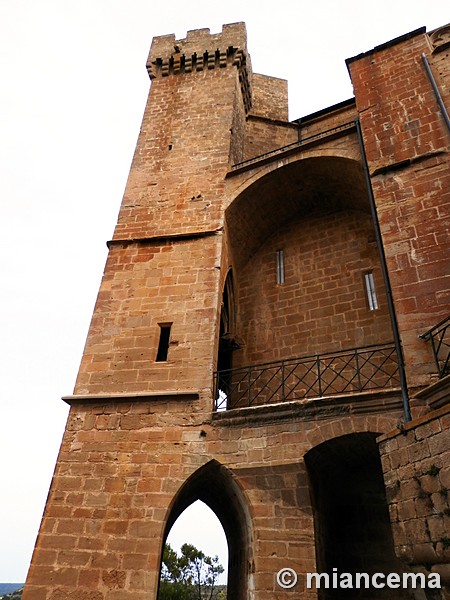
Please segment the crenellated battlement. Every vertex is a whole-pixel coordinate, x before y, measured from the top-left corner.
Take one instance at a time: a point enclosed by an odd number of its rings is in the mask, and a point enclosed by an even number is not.
[[[250,56],[247,50],[247,40],[245,23],[235,23],[223,25],[222,32],[217,34],[210,34],[209,28],[188,31],[185,39],[176,40],[175,34],[154,37],[147,62],[147,70],[151,79],[168,76],[234,66],[238,68],[241,88],[246,112],[250,110],[252,102],[251,95],[251,78],[252,74]]]
[[[230,46],[241,49],[247,53],[247,37],[245,23],[223,24],[222,32],[215,34],[211,34],[209,28],[206,28],[188,31],[186,38],[177,40],[174,34],[159,36],[153,38],[148,61],[148,65],[159,58],[166,59],[175,54],[180,53],[185,55],[202,54],[206,52],[213,53],[218,49],[225,50]]]

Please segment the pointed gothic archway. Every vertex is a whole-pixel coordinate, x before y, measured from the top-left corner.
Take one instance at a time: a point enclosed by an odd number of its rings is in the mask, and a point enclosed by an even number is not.
[[[179,491],[174,499],[170,508],[164,532],[162,549],[172,527],[182,512],[194,502],[199,500],[206,504],[215,514],[219,520],[224,530],[228,545],[228,565],[227,598],[234,600],[243,600],[247,599],[248,582],[251,560],[251,533],[250,520],[243,494],[235,481],[231,472],[217,461],[212,460],[192,474]]]
[[[224,409],[227,404],[227,397],[229,390],[230,377],[231,377],[230,371],[233,366],[233,352],[240,347],[235,335],[236,329],[236,310],[234,292],[233,273],[229,268],[223,290],[220,317],[219,343],[218,348],[217,367],[217,371],[222,373],[220,384],[217,382],[217,391],[221,396],[216,399],[218,408]]]

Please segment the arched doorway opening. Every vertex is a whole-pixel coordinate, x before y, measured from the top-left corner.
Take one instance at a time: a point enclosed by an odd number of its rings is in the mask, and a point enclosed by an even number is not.
[[[236,316],[234,290],[233,275],[231,268],[228,272],[225,282],[222,297],[220,319],[219,342],[218,348],[217,371],[221,373],[220,380],[217,381],[217,388],[216,392],[218,396],[216,400],[218,410],[223,410],[227,408],[227,400],[231,378],[231,370],[233,366],[233,352],[241,347],[235,335],[236,327]]]
[[[317,572],[332,574],[333,568],[339,573],[381,573],[402,572],[402,567],[395,555],[380,458],[376,441],[377,433],[364,432],[338,437],[323,443],[310,450],[305,456],[305,460],[312,486],[317,564]],[[319,600],[334,600],[342,597],[343,589],[319,589]],[[362,589],[345,589],[345,597],[351,599],[368,598],[374,590]],[[392,590],[387,589],[387,596],[382,595],[383,590],[375,590],[377,597],[391,598]]]
[[[242,600],[247,599],[248,579],[251,561],[251,541],[250,522],[242,492],[235,481],[230,471],[213,459],[197,471],[188,479],[176,495],[169,512],[163,538],[163,547],[175,522],[186,509],[198,500],[206,504],[217,517],[224,531],[228,548],[227,599]]]
[[[197,500],[182,513],[174,524],[168,535],[166,544],[170,549],[171,553],[166,556],[171,558],[170,564],[171,570],[166,567],[168,578],[170,582],[175,574],[178,580],[188,569],[193,567],[195,581],[202,584],[205,598],[223,600],[226,596],[226,589],[228,566],[228,545],[223,528],[219,520],[209,507],[202,502]],[[191,555],[191,560],[187,563],[185,559],[186,555]],[[174,560],[174,551],[179,560]],[[201,559],[196,550],[203,555]],[[169,592],[171,583],[167,584]],[[187,544],[189,550],[185,549]]]

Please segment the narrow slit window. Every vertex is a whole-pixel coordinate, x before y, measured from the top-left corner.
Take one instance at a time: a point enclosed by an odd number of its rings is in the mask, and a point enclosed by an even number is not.
[[[276,274],[277,284],[284,284],[285,280],[284,254],[284,250],[277,250],[276,257]]]
[[[365,280],[365,284],[369,309],[374,310],[378,309],[378,304],[375,287],[373,272],[367,272],[364,276]]]
[[[167,324],[159,324],[160,330],[159,342],[157,351],[156,362],[163,362],[167,361],[168,355],[169,346],[171,329],[172,324],[171,323]]]

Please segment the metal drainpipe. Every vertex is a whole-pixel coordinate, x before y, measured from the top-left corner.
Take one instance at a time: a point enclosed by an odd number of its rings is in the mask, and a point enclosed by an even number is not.
[[[389,313],[398,363],[405,423],[411,421],[411,416],[407,385],[403,355],[392,293],[381,234],[369,171],[366,157],[364,145],[359,118],[355,119],[359,145],[362,158],[363,168],[368,192],[368,196],[372,218],[374,225],[377,246],[380,258],[382,274],[386,289]]]

